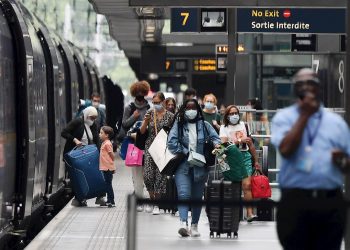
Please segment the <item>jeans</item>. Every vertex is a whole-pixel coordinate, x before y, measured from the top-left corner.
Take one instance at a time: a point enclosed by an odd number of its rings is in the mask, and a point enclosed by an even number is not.
[[[193,168],[190,168],[187,175],[181,171],[180,171],[175,174],[175,180],[177,188],[178,196],[179,200],[201,200],[203,195],[205,185],[205,181],[203,180],[194,183],[194,173]],[[192,206],[192,220],[191,224],[198,224],[202,208],[201,206]],[[181,222],[182,220],[187,222],[188,218],[189,205],[178,205],[178,208]]]
[[[107,170],[109,171],[103,171],[104,176],[107,186],[107,203],[114,203],[114,193],[112,185],[113,173],[114,172]]]

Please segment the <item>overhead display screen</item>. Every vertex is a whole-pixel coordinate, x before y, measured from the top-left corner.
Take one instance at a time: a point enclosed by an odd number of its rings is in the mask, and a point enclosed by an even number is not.
[[[212,58],[202,58],[198,59],[194,59],[193,62],[193,70],[196,71],[206,72],[209,71],[216,71],[216,59]]]
[[[306,9],[296,8],[249,8],[245,9],[237,9],[237,32],[246,33],[267,33],[271,32],[276,33],[334,33],[340,34],[345,33],[346,21],[345,22],[346,13],[344,8],[331,8],[327,9],[321,8],[304,8]]]

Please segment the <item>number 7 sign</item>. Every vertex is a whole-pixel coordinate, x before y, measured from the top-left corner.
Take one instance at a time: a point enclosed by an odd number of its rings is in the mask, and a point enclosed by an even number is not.
[[[171,32],[199,32],[200,30],[199,24],[198,21],[199,13],[199,9],[195,8],[172,8],[171,11]]]

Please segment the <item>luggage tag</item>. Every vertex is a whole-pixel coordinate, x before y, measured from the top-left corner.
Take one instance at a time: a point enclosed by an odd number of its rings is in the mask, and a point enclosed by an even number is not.
[[[311,146],[306,146],[304,149],[304,154],[300,157],[299,158],[297,162],[296,167],[299,170],[307,173],[311,172],[313,164],[311,156],[312,148]]]

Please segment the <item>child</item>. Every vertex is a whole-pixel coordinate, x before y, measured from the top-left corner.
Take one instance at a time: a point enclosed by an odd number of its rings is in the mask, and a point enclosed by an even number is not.
[[[113,136],[113,130],[111,127],[107,126],[103,126],[100,130],[99,136],[102,142],[100,153],[99,169],[103,172],[104,176],[107,186],[107,201],[106,205],[109,207],[115,207],[114,197],[114,193],[113,189],[112,184],[113,175],[115,171],[114,160],[114,155],[113,148],[112,144],[110,140]]]

